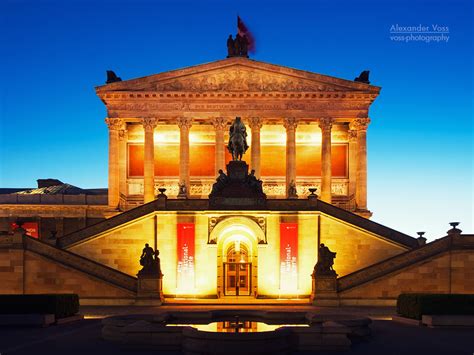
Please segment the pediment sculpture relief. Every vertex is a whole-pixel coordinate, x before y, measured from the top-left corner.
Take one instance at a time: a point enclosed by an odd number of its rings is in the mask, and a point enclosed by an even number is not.
[[[325,84],[299,78],[241,69],[229,69],[223,71],[206,74],[194,75],[188,77],[178,78],[166,81],[156,83],[156,90],[161,91],[281,91],[285,92],[314,91],[331,91],[339,89]]]

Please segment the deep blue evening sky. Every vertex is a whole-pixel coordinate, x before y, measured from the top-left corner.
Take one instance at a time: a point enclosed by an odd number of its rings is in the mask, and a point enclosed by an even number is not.
[[[372,121],[368,131],[369,207],[374,213],[374,220],[411,235],[420,230],[426,230],[428,239],[440,238],[448,228],[448,221],[459,220],[464,232],[473,232],[473,12],[470,0],[458,1],[254,1],[21,1],[1,0],[0,6],[0,187],[34,187],[38,178],[55,178],[82,187],[106,187],[108,139],[104,106],[95,94],[94,87],[105,82],[105,70],[112,69],[124,80],[225,58],[226,52],[225,40],[230,33],[235,33],[236,13],[240,14],[257,38],[257,52],[254,59],[353,80],[361,70],[371,69],[371,83],[382,87],[381,94],[372,106],[370,114]],[[444,26],[448,42],[401,42],[391,39],[390,27],[397,24],[403,26]]]

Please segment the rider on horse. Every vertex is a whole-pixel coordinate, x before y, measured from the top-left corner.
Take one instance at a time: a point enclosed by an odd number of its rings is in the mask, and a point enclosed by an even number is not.
[[[247,135],[245,126],[242,122],[240,117],[236,117],[235,121],[233,123],[230,128],[230,134],[228,146],[228,151],[232,154],[233,160],[241,160],[243,154],[248,150],[248,145],[246,139]]]

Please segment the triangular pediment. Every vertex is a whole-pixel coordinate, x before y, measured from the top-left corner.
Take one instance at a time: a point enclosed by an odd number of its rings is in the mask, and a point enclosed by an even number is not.
[[[224,60],[162,73],[141,78],[118,82],[99,87],[97,91],[146,91],[169,92],[259,92],[332,92],[336,91],[344,92],[353,91],[378,93],[379,88],[374,86],[357,82],[266,63],[256,61],[244,58],[232,58]]]

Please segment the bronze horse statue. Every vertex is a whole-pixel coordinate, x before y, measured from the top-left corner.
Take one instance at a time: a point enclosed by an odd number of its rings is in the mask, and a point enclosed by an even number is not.
[[[248,150],[248,145],[246,139],[247,135],[245,126],[242,122],[240,117],[236,117],[235,121],[233,123],[230,128],[230,135],[228,144],[227,148],[232,155],[232,159],[235,161],[241,161],[243,154]]]

